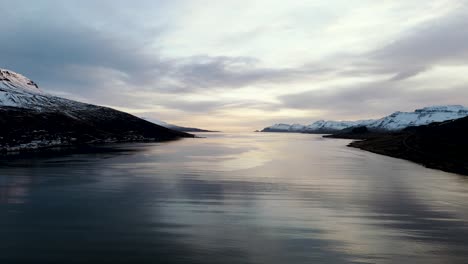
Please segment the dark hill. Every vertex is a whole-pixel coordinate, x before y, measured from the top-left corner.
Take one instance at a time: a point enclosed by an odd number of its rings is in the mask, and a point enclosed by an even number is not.
[[[109,108],[79,102],[51,95],[44,92],[34,82],[22,75],[9,70],[0,69],[0,152],[17,151],[54,147],[73,146],[88,144],[119,142],[144,141],[160,141],[174,139],[182,137],[194,137],[190,134],[172,130],[149,122],[129,114]]]
[[[161,141],[174,139],[182,137],[193,137],[193,135],[159,126],[126,113],[109,108],[91,105],[87,105],[83,108],[66,109],[68,111],[41,111],[33,109],[29,109],[12,107],[0,107],[0,151],[4,152],[6,151],[25,150],[61,146],[102,143],[119,142],[148,141]]]
[[[375,135],[361,141],[352,142],[350,146],[373,152],[398,158],[406,159],[412,161],[422,164],[430,168],[440,169],[445,171],[468,175],[468,117],[439,123],[433,123],[429,125],[417,127],[409,127],[398,133]],[[363,137],[358,135],[350,136],[346,138],[364,139]]]

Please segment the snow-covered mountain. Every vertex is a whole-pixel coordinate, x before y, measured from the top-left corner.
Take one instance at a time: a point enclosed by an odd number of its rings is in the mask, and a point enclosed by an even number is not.
[[[286,124],[277,124],[263,129],[262,132],[288,132],[311,133],[331,133],[352,127],[365,126],[370,129],[382,131],[398,131],[410,126],[417,126],[426,125],[435,122],[439,122],[462,118],[468,116],[468,108],[460,105],[446,105],[444,106],[432,106],[418,109],[413,112],[396,112],[388,116],[378,119],[351,121],[328,121],[320,120],[308,125],[304,125],[296,124],[292,125]]]
[[[398,131],[410,126],[417,126],[426,125],[435,122],[439,122],[456,119],[462,118],[468,116],[468,108],[460,105],[446,105],[444,106],[432,106],[418,109],[413,112],[396,112],[390,115],[374,121],[366,125],[370,128],[393,131]]]
[[[50,112],[51,111],[62,111],[73,116],[73,110],[79,109],[83,110],[88,108],[92,109],[97,107],[104,108],[102,107],[75,101],[55,96],[43,92],[36,83],[22,75],[9,70],[0,69],[0,107],[14,107],[33,110]]]
[[[307,126],[299,124],[295,124],[291,125],[287,124],[279,123],[263,129],[262,132],[300,132],[304,131]]]
[[[261,132],[283,132],[304,133],[330,133],[351,127],[358,126],[363,123],[370,120],[354,121],[331,121],[319,120],[309,125],[293,124],[294,125],[284,124],[276,124],[272,126],[264,128]]]
[[[372,120],[349,121],[329,121],[319,120],[309,125],[305,128],[304,132],[315,133],[328,133],[337,131],[345,129],[350,127],[359,126],[363,124],[366,124],[372,121]]]
[[[0,69],[0,106],[6,106],[28,108],[42,107],[50,104],[51,98],[40,90],[37,84],[20,74],[4,69]]]
[[[126,113],[109,108],[79,102],[47,94],[39,89],[38,85],[23,75],[4,69],[0,69],[0,152],[5,151],[40,148],[44,147],[106,142],[139,141],[156,141],[184,137],[191,137],[192,135],[169,129],[152,123]]]

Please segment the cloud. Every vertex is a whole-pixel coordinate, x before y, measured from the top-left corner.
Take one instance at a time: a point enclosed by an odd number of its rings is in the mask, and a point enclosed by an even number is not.
[[[417,107],[436,104],[466,104],[468,94],[467,85],[463,85],[464,80],[457,77],[457,72],[466,70],[463,66],[468,58],[468,35],[467,6],[443,17],[425,22],[402,33],[396,40],[373,51],[359,55],[355,54],[350,54],[338,61],[343,70],[338,72],[336,76],[358,76],[370,78],[366,81],[354,82],[345,85],[318,87],[311,85],[313,89],[303,92],[279,96],[284,108],[303,109],[319,109],[326,110],[330,118],[342,118],[368,115],[370,117],[386,114],[398,110],[411,110]],[[446,72],[445,80],[434,80],[433,76],[438,68],[451,65],[451,71]],[[459,84],[453,85],[450,81],[458,78]]]
[[[295,68],[259,67],[259,60],[253,57],[241,57],[197,55],[179,58],[162,58],[148,43],[157,42],[161,30],[139,28],[138,39],[127,38],[128,34],[109,29],[96,28],[91,25],[79,23],[63,14],[50,20],[37,16],[18,23],[15,15],[3,17],[5,27],[9,28],[0,35],[0,45],[3,67],[7,67],[25,74],[46,87],[61,88],[63,92],[74,92],[81,96],[88,94],[92,97],[97,87],[101,90],[107,87],[109,83],[119,82],[140,90],[149,90],[164,93],[186,93],[200,90],[224,88],[238,88],[261,82],[271,83],[278,82],[288,82],[294,80],[308,78],[312,75],[321,74],[329,70],[320,67],[302,66]],[[107,75],[107,82],[103,77],[103,73],[113,73]]]
[[[466,44],[468,40],[468,22],[466,18],[467,13],[465,8],[462,13],[454,16],[445,17],[432,21],[413,29],[404,36],[387,46],[374,52],[374,58],[383,60],[391,58],[400,62],[406,62],[412,64],[429,64],[437,62],[460,62],[468,57],[468,48]]]
[[[335,4],[322,6],[330,14],[315,21],[310,18],[306,2],[288,8],[285,14],[280,0],[265,13],[260,1],[253,4],[263,16],[250,12],[250,7],[237,2],[231,4],[242,6],[246,21],[229,31],[219,27],[208,28],[202,19],[213,11],[209,8],[194,16],[180,16],[189,8],[197,8],[196,4],[183,1],[139,1],[130,5],[125,1],[81,1],[77,3],[46,0],[33,4],[29,1],[0,1],[11,6],[2,15],[2,33],[0,37],[1,67],[21,72],[34,80],[47,91],[89,102],[136,110],[162,109],[204,115],[226,111],[237,112],[258,110],[258,121],[261,114],[277,113],[278,118],[285,120],[284,109],[327,111],[329,117],[341,119],[363,115],[370,112],[375,115],[401,109],[413,108],[422,104],[453,103],[464,103],[459,94],[464,94],[462,82],[443,85],[443,81],[433,82],[430,76],[435,68],[446,65],[462,66],[468,58],[468,26],[466,5],[443,16],[428,14],[435,19],[416,19],[424,22],[401,30],[381,41],[379,47],[373,42],[361,50],[338,45],[345,36],[338,34],[327,35],[325,29],[343,14],[350,13],[350,20],[354,19],[352,6],[342,5],[337,13]],[[356,23],[346,27],[339,27],[339,31],[352,39],[363,23]],[[379,21],[379,16],[371,16],[375,24],[363,26],[373,30],[381,23],[387,25],[398,21]],[[218,13],[207,20],[223,16],[224,4],[218,4],[214,10]],[[384,5],[379,11],[388,18],[395,18]],[[196,53],[177,52],[194,44]],[[239,13],[228,10],[229,16],[238,17]],[[291,17],[298,12],[302,15],[300,20]],[[405,10],[404,14],[424,14],[419,11],[415,13]],[[306,118],[292,115],[291,120]],[[359,43],[364,43],[365,37],[359,36]],[[369,9],[359,9],[365,16]],[[234,25],[227,19],[223,25]],[[405,6],[400,3],[389,6]],[[346,26],[353,21],[345,20]],[[371,40],[380,39],[374,35]],[[448,72],[448,80],[453,72]],[[264,54],[277,53],[270,56]]]
[[[203,90],[215,88],[240,88],[258,83],[274,83],[281,82],[286,83],[299,80],[310,79],[316,76],[331,72],[334,70],[317,66],[305,65],[293,68],[258,67],[258,59],[251,57],[230,57],[222,56],[218,57],[204,56],[197,56],[188,58],[176,60],[171,64],[170,69],[165,77],[173,81],[173,91],[185,92],[189,90],[192,91]]]
[[[462,8],[443,17],[428,21],[409,30],[393,42],[370,53],[369,58],[381,67],[397,73],[392,80],[400,80],[414,76],[429,69],[433,66],[442,64],[447,65],[455,64],[456,65],[464,64],[468,58],[468,26],[468,21],[466,18],[468,14],[468,6],[464,5]]]
[[[336,119],[372,118],[386,115],[398,110],[405,111],[410,111],[420,107],[431,105],[444,104],[463,104],[467,102],[464,99],[468,97],[468,85],[461,85],[450,87],[444,87],[439,84],[435,84],[428,89],[421,89],[421,87],[412,87],[406,83],[401,83],[385,80],[381,81],[369,82],[342,87],[336,87],[287,95],[283,96],[279,98],[284,108],[308,109],[313,110],[319,109],[327,112],[323,118]]]
[[[164,64],[159,62],[156,57],[149,58],[144,47],[145,39],[134,41],[112,33],[93,28],[87,25],[77,24],[64,18],[61,24],[52,20],[33,18],[26,22],[15,22],[15,17],[2,17],[2,26],[9,29],[2,32],[0,36],[0,48],[4,67],[9,67],[35,78],[38,82],[51,83],[61,83],[81,85],[85,88],[93,84],[87,78],[85,73],[77,72],[73,75],[66,74],[67,66],[73,66],[82,69],[86,67],[95,68],[105,68],[127,73],[135,81],[141,72],[145,72],[149,68],[164,69]],[[155,38],[147,35],[146,38]]]

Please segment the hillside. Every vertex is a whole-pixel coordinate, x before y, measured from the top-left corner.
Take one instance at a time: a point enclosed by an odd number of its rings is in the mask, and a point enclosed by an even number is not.
[[[430,168],[440,169],[445,171],[468,175],[468,137],[468,117],[450,121],[433,123],[428,125],[416,127],[409,127],[397,133],[383,134],[375,134],[355,133],[353,136],[352,133],[339,135],[336,137],[362,139],[366,140],[350,142],[350,146],[376,153],[404,159],[419,163]]]
[[[174,130],[178,131],[191,133],[192,132],[220,132],[218,131],[214,131],[197,128],[191,127],[187,127],[175,125],[167,122],[152,118],[142,117],[141,118],[143,119],[158,125],[161,126]]]
[[[42,91],[37,84],[20,74],[8,70],[0,69],[0,128],[0,151],[4,152],[52,147],[57,146],[67,146],[81,144],[141,141],[160,141],[174,139],[182,137],[193,137],[193,135],[169,129],[152,123],[126,113],[109,108],[74,101],[50,95]]]

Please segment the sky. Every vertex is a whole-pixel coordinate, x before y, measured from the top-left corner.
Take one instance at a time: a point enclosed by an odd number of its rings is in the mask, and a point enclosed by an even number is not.
[[[180,125],[227,131],[251,131],[276,123],[297,123],[308,124],[320,119],[347,120],[378,118],[396,111],[410,111],[424,106],[448,104],[468,104],[468,0],[358,0],[293,0],[141,0],[137,1],[95,0],[1,0],[0,67],[18,72],[30,78],[48,93],[90,103],[108,106],[142,117],[157,119]]]

